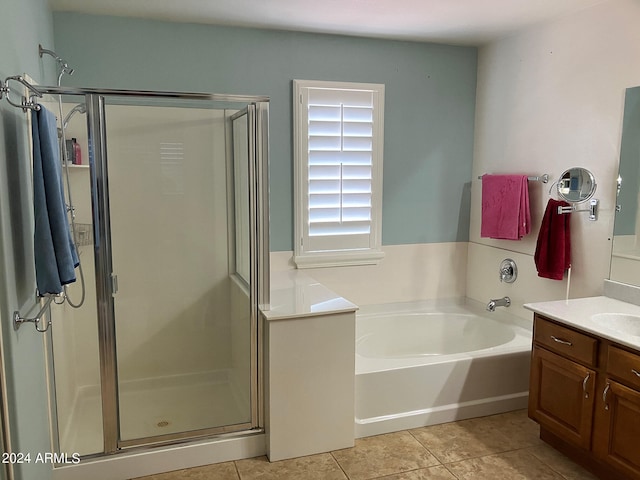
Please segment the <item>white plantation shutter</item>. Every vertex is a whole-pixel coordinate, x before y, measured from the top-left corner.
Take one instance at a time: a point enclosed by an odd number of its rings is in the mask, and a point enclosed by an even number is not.
[[[384,85],[294,81],[296,158],[296,228],[297,242],[295,259],[298,267],[310,266],[373,263],[382,257],[380,243],[382,153]]]

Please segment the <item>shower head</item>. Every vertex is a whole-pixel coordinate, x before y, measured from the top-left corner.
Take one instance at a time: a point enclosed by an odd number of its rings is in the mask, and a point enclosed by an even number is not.
[[[71,75],[74,73],[74,69],[69,67],[68,63],[63,59],[57,55],[53,50],[44,49],[39,43],[39,55],[41,59],[45,54],[50,56],[54,58],[58,64],[60,71],[60,78],[64,73]]]
[[[67,73],[65,74],[73,75],[74,71],[74,69],[69,67],[67,63],[59,62],[60,65],[62,73]]]
[[[70,120],[76,113],[85,114],[86,112],[86,104],[84,103],[80,103],[82,104],[75,105],[68,113],[65,117],[62,125],[64,129],[66,129]]]

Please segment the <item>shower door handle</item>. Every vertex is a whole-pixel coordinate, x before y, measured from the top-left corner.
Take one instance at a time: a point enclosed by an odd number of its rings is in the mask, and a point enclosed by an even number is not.
[[[112,273],[111,275],[111,279],[112,295],[113,295],[117,294],[118,290],[118,279],[117,275]]]

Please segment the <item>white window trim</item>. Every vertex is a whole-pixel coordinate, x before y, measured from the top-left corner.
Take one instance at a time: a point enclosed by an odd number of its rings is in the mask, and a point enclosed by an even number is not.
[[[295,213],[294,230],[295,234],[294,259],[297,268],[308,268],[337,266],[378,264],[384,256],[381,245],[382,207],[383,142],[384,134],[384,84],[294,80],[293,85],[294,151],[294,205]],[[309,211],[308,207],[309,197],[308,191],[309,179],[308,124],[308,107],[303,98],[303,90],[310,88],[371,91],[374,95],[372,159],[371,202],[371,218],[368,248],[348,249],[343,250],[305,251],[305,239],[309,239]]]

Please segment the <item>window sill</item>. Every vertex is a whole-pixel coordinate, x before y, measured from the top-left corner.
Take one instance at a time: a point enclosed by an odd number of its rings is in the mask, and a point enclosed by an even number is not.
[[[331,252],[311,254],[295,255],[293,259],[298,269],[332,267],[352,266],[363,265],[378,265],[385,255],[382,251],[377,250],[375,251],[349,252]]]

